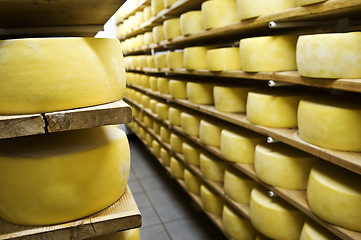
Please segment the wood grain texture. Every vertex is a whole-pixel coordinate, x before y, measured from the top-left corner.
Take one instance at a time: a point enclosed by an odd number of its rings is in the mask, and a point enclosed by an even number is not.
[[[100,236],[128,229],[137,228],[141,226],[141,215],[129,188],[127,188],[124,194],[117,202],[100,212],[85,218],[61,224],[46,226],[23,226],[11,224],[0,219],[0,240],[20,239],[25,240],[29,239],[34,240],[77,240]]]
[[[45,123],[41,114],[33,114],[29,115],[10,115],[8,116],[4,115],[0,116],[0,139],[16,137],[21,136],[25,136],[45,133]]]

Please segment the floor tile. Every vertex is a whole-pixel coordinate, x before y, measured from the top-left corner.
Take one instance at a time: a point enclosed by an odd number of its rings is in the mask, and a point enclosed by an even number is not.
[[[144,190],[141,185],[137,179],[135,179],[133,180],[128,182],[129,188],[130,186],[131,191],[133,194],[141,192],[144,192]]]
[[[170,201],[175,201],[177,200],[176,195],[170,190],[172,189],[157,189],[147,192],[149,199],[154,206],[157,205],[172,202]]]
[[[161,222],[157,214],[154,209],[150,206],[151,207],[144,207],[140,209],[140,211],[142,215],[142,228],[144,228],[159,224],[161,224]]]
[[[206,229],[200,224],[195,220],[191,219],[182,219],[184,220],[179,220],[168,223],[165,224],[165,227],[167,231],[168,231],[170,235],[172,240],[209,240],[214,239],[209,232],[208,234],[207,232],[209,229]]]
[[[155,209],[159,216],[162,222],[163,223],[167,223],[172,221],[181,219],[190,218],[192,217],[192,214],[190,213],[191,209],[187,208],[185,205],[178,201],[173,201],[168,203],[156,205]]]
[[[140,192],[136,193],[133,193],[133,195],[137,204],[138,208],[147,207],[151,206],[151,203],[147,196],[144,192]],[[132,188],[130,188],[131,190],[132,192]]]
[[[171,240],[162,224],[158,224],[160,225],[157,225],[145,228],[143,226],[140,230],[140,234],[141,240]]]
[[[147,178],[144,178],[140,179],[140,183],[145,190],[148,191],[152,190],[165,188],[168,186],[167,181],[167,180],[162,177],[158,175],[155,176]]]

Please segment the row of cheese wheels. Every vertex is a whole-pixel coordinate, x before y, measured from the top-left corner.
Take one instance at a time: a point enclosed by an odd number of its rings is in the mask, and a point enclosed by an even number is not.
[[[273,239],[300,239],[304,240],[329,239],[337,239],[337,238],[310,220],[306,221],[304,215],[281,199],[272,199],[267,196],[267,191],[256,184],[255,182],[243,175],[230,169],[225,170],[224,177],[224,185],[225,193],[235,201],[250,205],[250,213],[251,223],[227,205],[223,198],[204,185],[201,179],[188,170],[186,166],[175,158],[165,149],[160,147],[159,143],[140,126],[136,123],[132,123],[131,127],[146,143],[156,157],[160,158],[163,165],[170,168],[170,171],[173,177],[184,180],[187,190],[192,193],[200,195],[204,209],[208,212],[222,216],[223,227],[226,233],[235,240],[254,239],[269,239],[257,233],[257,231]],[[207,167],[208,161],[213,161],[207,157],[203,157],[206,162],[201,165],[201,171],[204,178],[211,180],[209,177],[218,174],[210,172],[213,170],[219,171],[213,167],[213,169]],[[178,151],[176,145],[171,143],[171,150]],[[186,160],[187,153],[183,153],[183,157]],[[237,201],[240,197],[243,201]],[[184,142],[183,146],[188,143]],[[192,164],[188,162],[185,164]]]
[[[288,9],[320,2],[323,2],[327,0],[279,0],[275,1],[259,0],[210,0],[202,3],[201,10],[195,11],[184,12],[177,21],[181,23],[182,33],[176,36],[184,35],[185,36],[193,34],[206,30],[225,26],[245,20],[279,12]],[[152,0],[150,7],[146,7],[141,11],[137,12],[126,20],[121,24],[119,24],[117,33],[119,38],[133,32],[135,29],[140,28],[141,24],[148,22],[153,17],[157,16],[159,12],[169,7],[178,0]],[[120,12],[117,17],[119,22],[122,14]],[[168,21],[174,21],[168,19],[165,23]]]
[[[357,231],[361,231],[359,224],[361,217],[361,209],[359,203],[361,199],[361,190],[357,183],[361,180],[361,176],[319,160],[305,153],[282,144],[265,145],[265,137],[240,129],[232,130],[218,122],[207,119],[201,120],[188,112],[172,106],[168,112],[166,104],[158,102],[155,108],[149,103],[153,100],[148,97],[147,101],[138,102],[146,109],[148,108],[156,114],[158,119],[169,119],[171,124],[180,126],[185,134],[199,136],[200,142],[210,146],[218,146],[222,155],[226,159],[232,162],[239,162],[253,164],[258,178],[268,184],[279,187],[294,189],[307,189],[307,196],[310,207],[320,217],[334,224]],[[186,142],[184,138],[172,132],[147,115],[135,110],[134,115],[143,121],[144,125],[160,135],[161,141],[169,143],[171,148],[174,152],[182,153],[186,162],[192,165],[199,166],[204,177],[212,181],[224,182],[225,191],[234,200],[241,203],[248,203],[247,192],[244,188],[234,186],[248,186],[249,193],[255,183],[250,185],[251,180],[243,184],[245,177],[241,177],[236,182],[234,177],[228,178],[225,172],[227,166],[226,162],[217,160],[205,154],[193,145]],[[342,207],[344,202],[348,202],[347,211]],[[146,141],[152,146],[151,136]],[[334,202],[328,201],[331,195]]]
[[[316,95],[306,94],[289,90],[287,93],[271,89],[256,88],[248,86],[226,86],[172,79],[161,77],[150,76],[143,74],[127,73],[128,79],[128,83],[145,88],[149,88],[153,91],[157,91],[163,94],[170,94],[173,98],[180,99],[188,99],[189,102],[201,105],[214,105],[217,110],[221,112],[233,112],[246,113],[247,120],[254,124],[267,127],[280,128],[293,128],[298,127],[299,135],[303,140],[315,145],[327,148],[346,151],[361,151],[361,110],[357,103],[357,98],[348,98],[344,96]],[[128,90],[128,97],[135,98],[141,103],[140,92]],[[144,95],[144,101],[146,105],[149,97]],[[198,134],[198,130],[194,129],[192,135]],[[200,126],[194,122],[193,128]],[[163,118],[168,118],[167,112]]]
[[[157,53],[153,56],[149,55],[129,56],[125,58],[125,64],[127,69],[136,70],[141,70],[147,67],[160,69],[164,68],[175,69],[183,68],[190,70],[208,69],[210,71],[223,71],[242,70],[246,72],[267,72],[290,71],[298,71],[301,76],[321,78],[361,78],[361,70],[359,66],[361,63],[361,49],[358,44],[361,40],[361,32],[352,32],[339,34],[333,33],[296,36],[285,35],[256,37],[241,39],[238,47],[213,48],[205,46],[188,47],[181,50]],[[127,49],[126,45],[122,44],[123,48]]]

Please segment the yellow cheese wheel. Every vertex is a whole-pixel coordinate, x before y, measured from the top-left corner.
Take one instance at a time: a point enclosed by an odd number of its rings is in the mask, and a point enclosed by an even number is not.
[[[245,112],[246,110],[246,105],[248,92],[252,89],[248,87],[238,87],[230,86],[232,87],[224,86],[214,86],[213,90],[214,102],[215,107],[218,111],[227,112]]]
[[[213,104],[213,84],[200,83],[192,82],[188,82],[186,86],[187,92],[187,97],[189,101],[193,103],[202,105],[207,104]]]
[[[177,37],[183,35],[181,34],[180,25],[180,19],[178,18],[174,18],[172,19],[171,19],[164,21],[163,25],[165,38],[167,40],[171,40]]]
[[[145,46],[144,35],[145,34],[140,34],[136,36],[136,41],[135,39],[136,43],[136,48],[138,49],[142,47],[144,44]]]
[[[361,42],[361,32],[352,32],[348,33],[337,33],[319,34],[304,36],[300,36],[297,46],[297,68],[301,76],[323,78],[361,78],[361,48],[359,43]]]
[[[206,120],[202,119],[200,122],[199,131],[199,138],[201,142],[207,145],[214,146],[218,146],[219,148],[220,144],[221,136],[222,126],[219,125],[219,123]]]
[[[207,52],[208,48],[206,47],[200,47],[196,46],[198,47],[188,47],[184,49],[184,60],[183,58],[184,63],[184,67],[189,70],[206,69],[207,69]]]
[[[152,32],[148,32],[144,33],[144,42],[146,46],[148,46],[153,43],[155,43],[154,39],[153,34]]]
[[[236,0],[214,0],[210,1],[207,1],[202,4],[201,9],[203,25],[205,29],[209,29],[216,28],[232,24],[232,23],[236,23],[240,20],[237,14]]]
[[[300,240],[329,240],[338,239],[338,238],[325,228],[318,224],[309,220],[305,222],[301,233]]]
[[[1,68],[0,75],[0,97],[1,103],[0,114],[19,114],[42,113],[102,104],[119,100],[123,97],[125,90],[125,76],[124,63],[119,41],[115,39],[87,38],[35,38],[31,39],[0,40],[0,64]]]
[[[128,142],[126,135],[122,130],[113,126],[103,127],[15,138],[0,140],[0,147],[0,217],[9,222],[22,225],[44,225],[61,223],[84,217],[95,213],[109,206],[119,199],[126,189],[130,167],[130,154]]]
[[[154,76],[150,76],[149,79],[149,84],[152,91],[158,91],[158,86],[157,77]]]
[[[153,137],[148,133],[145,133],[145,141],[148,148],[151,148],[152,146]]]
[[[149,76],[144,74],[140,74],[139,77],[140,81],[140,85],[145,88],[150,88]]]
[[[184,169],[185,168],[183,164],[175,158],[171,157],[170,160],[170,171],[172,175],[174,178],[183,179]]]
[[[294,189],[306,189],[310,171],[317,158],[299,150],[280,143],[276,143],[272,144],[260,144],[256,146],[255,153],[255,161],[254,165],[257,176],[264,182],[271,185],[283,188]]]
[[[163,0],[164,4],[164,8],[168,8],[169,7],[173,4],[179,0]]]
[[[200,118],[192,114],[186,112],[182,112],[180,118],[180,123],[183,131],[187,134],[194,136],[198,136],[199,134],[199,132]]]
[[[324,161],[320,161],[312,168],[309,179],[307,189],[307,197],[308,203],[312,211],[321,218],[331,223],[341,227],[356,231],[361,231],[361,184],[360,186],[361,176],[357,174],[337,166],[331,164]]]
[[[139,66],[140,70],[142,70],[147,67],[147,56],[139,56]]]
[[[167,68],[166,54],[157,54],[157,56],[156,54],[154,58],[155,60],[155,67],[159,69],[166,68]]]
[[[182,144],[184,141],[185,140],[181,137],[175,134],[171,133],[170,136],[170,144],[171,150],[172,150],[178,153],[182,153]]]
[[[252,189],[258,184],[256,182],[240,172],[229,168],[225,171],[224,180],[224,188],[225,192],[229,198],[230,198],[234,201],[245,204],[249,204],[250,200],[251,193]]]
[[[140,127],[139,130],[139,137],[142,139],[146,138],[145,137],[145,132],[144,128]]]
[[[225,232],[231,237],[235,240],[254,240],[256,235],[256,232],[254,228],[251,223],[242,217],[241,217],[232,210],[226,205],[224,205],[222,215],[222,221]]]
[[[243,70],[247,72],[259,72],[263,71],[267,72],[286,71],[297,70],[296,61],[296,50],[297,36],[278,35],[280,36],[267,36],[248,38],[240,40],[240,54],[242,66]]]
[[[153,126],[152,127],[155,134],[160,134],[160,125],[157,121],[153,121]]]
[[[184,179],[185,185],[188,191],[189,191],[196,194],[200,194],[200,189],[202,182],[199,178],[189,171],[190,170],[185,169],[184,172]]]
[[[246,110],[247,114],[247,120],[254,124],[263,126],[267,127],[282,128],[290,128],[297,127],[297,111],[299,102],[301,97],[299,93],[272,91],[262,92],[249,92],[248,94]]]
[[[240,60],[239,48],[237,47],[229,47],[225,48],[221,48],[213,49],[207,51],[207,64],[208,70],[213,71],[217,71],[238,70],[242,70],[241,59]]]
[[[227,164],[225,162],[214,159],[209,156],[202,153],[201,153],[199,157],[200,164],[200,168],[204,178],[214,181],[216,181],[220,182],[224,181],[224,175]]]
[[[223,199],[203,185],[201,185],[200,192],[201,199],[204,209],[209,212],[217,215],[221,215],[223,210],[223,203],[224,205]]]
[[[298,120],[299,134],[302,139],[308,142],[322,147],[339,150],[348,151],[361,151],[361,108],[359,104],[360,100],[359,98],[338,98],[326,96],[322,98],[304,99],[300,101],[298,112]]]
[[[153,121],[150,117],[146,116],[144,116],[143,120],[143,124],[148,128],[152,128],[153,126]]]
[[[241,20],[252,18],[260,16],[278,12],[287,9],[296,7],[296,0],[274,0],[270,1],[266,0],[254,0],[250,1],[246,0],[237,0],[237,6],[238,14]]]
[[[161,148],[160,153],[160,157],[163,165],[166,166],[170,166],[170,157],[171,157],[168,151],[163,148]]]
[[[168,118],[171,124],[175,125],[180,126],[181,122],[181,112],[178,108],[172,107],[170,107],[169,110],[169,114]]]
[[[147,6],[143,9],[144,21],[146,22],[150,20],[152,16],[152,13],[151,6]]]
[[[193,145],[189,144],[185,142],[182,145],[182,152],[185,162],[192,165],[199,166],[199,157],[200,153],[201,153],[199,149]]]
[[[164,9],[164,4],[163,0],[151,0],[151,10],[152,16],[156,16],[160,11]]]
[[[169,91],[172,97],[175,98],[182,99],[186,99],[187,97],[187,86],[186,88],[187,82],[179,80],[170,80],[169,83]]]
[[[326,0],[296,0],[297,7],[298,6],[302,6],[309,5],[313,4],[328,1]]]
[[[137,229],[132,229],[119,232],[111,234],[109,234],[99,237],[97,237],[89,239],[90,240],[140,240],[140,235],[139,228],[135,228]]]
[[[149,102],[149,107],[153,113],[156,113],[156,106],[158,102],[157,100],[153,99],[152,98]]]
[[[167,53],[166,58],[168,68],[173,69],[184,68],[183,57],[183,51],[173,51],[175,52],[171,52]]]
[[[259,187],[255,187],[251,192],[250,209],[250,215],[253,226],[260,232],[270,238],[277,239],[298,240],[305,220],[305,216],[303,214],[280,198],[272,198],[268,197],[266,190]]]
[[[158,118],[163,120],[167,120],[168,118],[169,113],[168,112],[169,106],[167,104],[163,103],[157,103],[156,107],[156,111]]]
[[[164,127],[162,125],[160,128],[160,136],[162,141],[168,143],[170,142],[170,131]]]
[[[136,92],[135,95],[135,101],[140,104],[141,102],[141,98],[143,94],[140,92]]]
[[[158,91],[162,94],[169,94],[169,79],[161,77],[158,77],[158,81],[157,79],[158,85]]]
[[[160,146],[158,142],[159,141],[153,140],[152,143],[152,150],[153,154],[157,157],[160,157]]]
[[[187,36],[187,35],[191,35],[202,31],[204,30],[201,11],[189,11],[180,15],[180,24],[182,35]]]
[[[160,43],[160,42],[165,40],[164,30],[162,25],[154,27],[153,28],[152,30],[154,42],[156,43]]]
[[[154,56],[147,56],[147,67],[150,68],[155,68],[155,61]]]
[[[144,109],[145,108],[149,108],[150,107],[149,103],[150,105],[150,97],[146,95],[143,95],[141,98],[141,103]]]

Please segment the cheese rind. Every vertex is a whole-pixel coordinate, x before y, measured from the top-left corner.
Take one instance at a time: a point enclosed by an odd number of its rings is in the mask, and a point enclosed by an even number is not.
[[[237,13],[236,0],[214,0],[210,1],[206,1],[202,4],[201,8],[202,18],[204,29],[209,29],[216,28],[232,24],[233,23],[237,23],[239,20]]]
[[[167,65],[169,69],[175,69],[182,68],[184,67],[183,58],[183,51],[174,51],[176,52],[171,52],[167,53],[166,57]]]
[[[157,81],[158,83],[158,89],[161,94],[169,94],[169,79],[161,77],[158,77]]]
[[[207,211],[217,215],[221,215],[223,210],[223,205],[224,203],[222,199],[216,194],[203,185],[201,185],[201,192],[200,190],[201,199],[204,209]]]
[[[201,142],[207,145],[214,146],[220,146],[221,134],[222,129],[220,125],[214,122],[211,122],[203,119],[200,121],[199,130],[199,138]]]
[[[184,173],[184,166],[181,162],[176,159],[172,157],[170,159],[170,169],[172,176],[179,179],[183,179]]]
[[[162,125],[160,128],[160,136],[162,141],[168,143],[170,142],[170,131],[164,127]]]
[[[202,182],[199,178],[189,171],[190,170],[185,169],[184,172],[184,177],[185,185],[188,191],[189,191],[196,194],[200,194],[200,189]]]
[[[165,36],[163,26],[161,25],[159,26],[152,27],[154,28],[152,30],[154,42],[156,43],[160,43],[160,42],[165,40]]]
[[[166,68],[167,68],[166,54],[157,54],[157,56],[156,54],[154,58],[155,60],[155,67],[159,69]]]
[[[190,12],[183,13],[180,17],[180,24],[182,35],[184,35],[185,36],[194,34],[200,32],[204,30],[202,19],[202,15],[201,11],[188,11]]]
[[[184,49],[184,67],[189,70],[206,69],[207,69],[207,52],[208,48],[204,47],[188,47]]]
[[[186,99],[187,97],[187,82],[179,80],[170,80],[169,83],[169,91],[172,97],[180,99]]]
[[[151,0],[151,10],[152,16],[156,16],[160,11],[164,9],[164,1],[162,0]]]
[[[169,153],[166,149],[162,148],[161,147],[160,153],[160,157],[162,161],[162,164],[165,166],[170,166],[170,157],[171,157]]]
[[[224,178],[224,175],[227,164],[224,162],[213,159],[205,154],[201,153],[199,158],[200,160],[200,168],[204,178],[214,181],[223,182]]]
[[[186,86],[187,96],[188,100],[193,103],[202,105],[207,104],[213,104],[213,84],[200,83],[192,82],[188,82]]]
[[[182,153],[182,143],[184,142],[183,138],[175,134],[171,133],[170,136],[170,144],[171,150],[172,150],[178,153]]]
[[[160,157],[160,146],[158,141],[154,140],[152,142],[152,150],[153,154],[157,157]]]
[[[305,222],[301,233],[300,240],[329,240],[336,239],[336,237],[329,231],[324,228],[320,225],[314,222],[312,222],[309,220]]]
[[[241,173],[230,169],[225,170],[224,181],[224,189],[226,194],[234,201],[245,204],[249,204],[252,189],[258,184],[253,180]]]
[[[149,78],[149,84],[152,91],[158,91],[158,84],[157,77],[151,76]]]
[[[167,40],[171,40],[177,37],[182,35],[180,28],[180,19],[178,18],[175,18],[171,19],[164,21],[163,25],[165,38]]]
[[[242,20],[256,17],[269,14],[278,12],[283,10],[292,8],[296,7],[296,0],[275,0],[271,1],[265,0],[255,0],[251,1],[243,0],[237,0],[237,9],[239,18]]]
[[[192,165],[199,166],[199,160],[200,150],[199,150],[195,147],[194,146],[189,144],[185,142],[182,145],[182,153],[185,161],[190,164]]]
[[[214,86],[213,91],[214,103],[215,107],[218,111],[227,112],[245,112],[246,110],[246,105],[248,92],[252,89],[248,87],[234,87],[218,86]]]
[[[238,70],[242,70],[241,59],[240,60],[239,48],[237,47],[229,47],[225,48],[221,48],[213,49],[207,51],[207,64],[208,70],[213,71],[219,71]]]
[[[163,120],[167,120],[168,118],[169,112],[168,114],[169,106],[167,104],[163,103],[157,103],[156,107],[156,111],[158,118]]]
[[[168,8],[169,7],[173,4],[179,0],[163,0],[164,6],[164,8]]]
[[[184,112],[182,112],[181,115],[181,119],[180,119],[182,130],[187,134],[194,136],[199,136],[199,130],[200,122],[200,118],[192,114]]]
[[[168,114],[169,112],[169,114],[168,118],[171,124],[179,126],[181,125],[181,112],[178,108],[172,107],[171,108],[170,106]]]

